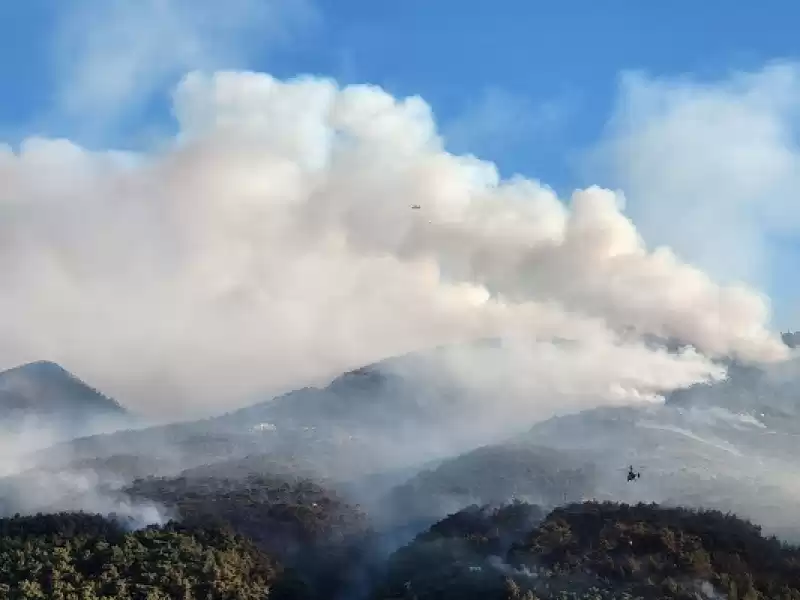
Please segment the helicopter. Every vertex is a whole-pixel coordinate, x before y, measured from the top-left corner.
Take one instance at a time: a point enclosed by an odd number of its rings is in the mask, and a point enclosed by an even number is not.
[[[412,204],[411,207],[412,210],[418,210],[422,207],[418,204]]]
[[[628,468],[627,479],[628,482],[630,482],[641,478],[641,472],[637,471],[634,471],[633,467],[631,464]]]

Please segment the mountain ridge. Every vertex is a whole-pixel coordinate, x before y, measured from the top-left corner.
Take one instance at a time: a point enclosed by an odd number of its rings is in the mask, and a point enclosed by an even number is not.
[[[99,391],[57,363],[44,359],[15,366],[0,372],[0,426],[11,430],[32,427],[58,431],[73,437],[94,433],[114,423],[122,423],[132,418],[132,414],[118,402]]]

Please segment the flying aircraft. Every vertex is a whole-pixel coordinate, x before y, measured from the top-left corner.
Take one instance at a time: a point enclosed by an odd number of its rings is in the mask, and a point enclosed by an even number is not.
[[[411,204],[411,209],[414,210],[418,210],[422,207],[421,206],[417,204],[413,204],[412,206]]]
[[[636,480],[641,478],[641,473],[637,471],[634,471],[633,467],[631,464],[628,469],[627,480],[629,482]]]

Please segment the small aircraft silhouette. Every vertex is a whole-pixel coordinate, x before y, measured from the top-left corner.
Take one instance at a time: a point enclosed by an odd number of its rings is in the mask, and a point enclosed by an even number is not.
[[[411,204],[411,209],[414,210],[418,210],[422,207],[421,206],[417,204],[413,204],[412,206]]]
[[[633,470],[633,465],[629,466],[627,477],[627,481],[630,482],[641,478],[641,473]]]

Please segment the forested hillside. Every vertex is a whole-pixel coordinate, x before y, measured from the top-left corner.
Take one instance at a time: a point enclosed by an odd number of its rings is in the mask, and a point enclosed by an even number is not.
[[[331,594],[341,592],[353,585],[352,579],[361,577],[363,568],[371,567],[376,536],[370,529],[368,517],[356,506],[348,504],[333,491],[305,478],[282,475],[253,475],[242,478],[218,478],[196,474],[175,478],[153,478],[137,480],[126,491],[134,499],[147,499],[161,503],[186,525],[200,527],[213,526],[233,531],[250,539],[260,549],[294,569],[314,598],[327,598]]]
[[[163,600],[190,598],[216,600],[262,600],[273,592],[277,592],[285,573],[280,565],[259,551],[248,541],[231,533],[205,528],[189,528],[175,523],[162,528],[153,527],[133,532],[126,531],[121,524],[98,516],[61,513],[0,520],[0,598],[55,600]]]
[[[299,572],[237,531],[243,524],[203,523],[200,509],[186,522],[129,531],[124,522],[78,512],[0,519],[0,598],[71,600],[117,599],[156,600],[178,599],[243,600],[278,598],[289,600],[345,599],[488,600],[596,600],[600,599],[687,600],[727,598],[734,600],[800,600],[800,549],[763,536],[758,526],[721,512],[594,502],[567,505],[547,513],[535,505],[517,502],[498,508],[473,506],[448,516],[395,552],[383,569],[371,568],[367,559],[376,539],[362,536],[363,547],[350,547],[351,553],[314,553],[314,565],[298,563]],[[245,510],[248,502],[240,496],[237,501]]]
[[[634,506],[595,502],[569,505],[552,511],[538,526],[530,526],[538,510],[522,503],[494,511],[474,507],[445,519],[392,556],[385,581],[374,592],[373,598],[458,599],[577,599],[624,598],[694,600],[698,598],[763,599],[800,599],[800,550],[762,536],[758,527],[730,515],[712,511],[701,512],[650,505]]]

